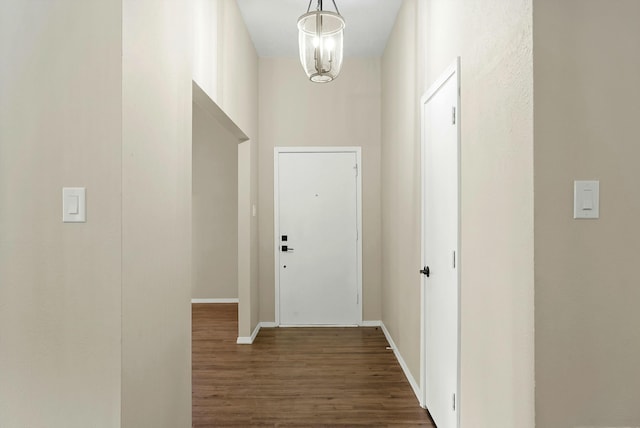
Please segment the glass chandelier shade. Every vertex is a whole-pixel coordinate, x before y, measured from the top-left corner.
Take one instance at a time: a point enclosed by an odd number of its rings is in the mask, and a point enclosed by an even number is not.
[[[307,75],[313,83],[328,83],[337,77],[341,69],[343,60],[343,40],[345,21],[336,8],[336,12],[322,11],[322,0],[318,0],[318,10],[305,13],[298,19],[299,39],[299,50],[301,63]]]

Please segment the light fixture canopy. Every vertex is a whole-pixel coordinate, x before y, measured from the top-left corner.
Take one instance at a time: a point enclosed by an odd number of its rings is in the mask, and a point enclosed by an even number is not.
[[[343,60],[343,39],[345,24],[344,18],[341,16],[334,0],[332,0],[335,12],[323,10],[323,0],[317,0],[317,7],[315,11],[310,11],[312,0],[310,0],[307,12],[298,19],[300,60],[307,75],[313,83],[328,83],[337,77],[341,69]]]

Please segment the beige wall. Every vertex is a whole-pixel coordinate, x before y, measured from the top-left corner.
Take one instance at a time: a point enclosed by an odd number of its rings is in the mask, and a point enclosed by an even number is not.
[[[193,79],[199,86],[214,102],[219,103],[218,90],[220,83],[220,75],[219,70],[222,65],[218,60],[221,42],[222,26],[220,22],[222,17],[221,11],[220,0],[191,0],[193,7],[193,28],[192,32],[193,40],[192,44],[193,52]],[[225,3],[229,0],[221,0]]]
[[[260,248],[260,321],[274,321],[275,317],[273,183],[273,155],[275,146],[362,146],[363,211],[363,320],[380,320],[380,89],[380,61],[375,58],[345,60],[340,77],[330,84],[320,85],[309,82],[297,59],[260,58],[260,131],[259,162]]]
[[[238,140],[218,122],[215,116],[193,102],[193,161],[193,202],[192,247],[193,267],[192,298],[238,298],[238,231]]]
[[[417,272],[420,265],[420,148],[418,110],[419,97],[457,56],[461,56],[462,105],[461,286],[462,323],[461,400],[461,425],[477,427],[530,427],[534,425],[533,382],[533,143],[531,0],[420,1],[405,0],[383,58],[382,206],[383,218],[383,320],[415,378],[419,379],[419,300],[420,278]]]
[[[418,273],[420,266],[420,209],[421,205],[420,186],[420,146],[417,117],[418,101],[422,92],[417,87],[417,59],[416,2],[405,2],[400,10],[382,60],[382,286],[382,319],[410,370],[415,380],[419,381],[420,360],[420,277]]]
[[[249,336],[258,323],[258,217],[252,215],[252,207],[257,204],[258,84],[258,58],[254,46],[235,0],[194,0],[194,37],[192,43],[194,50],[194,63],[193,78],[204,91],[250,139],[238,146],[238,158],[237,239],[237,295],[239,299],[239,336]]]
[[[218,100],[214,99],[231,119],[252,139],[257,139],[258,129],[258,107],[257,103],[258,91],[258,57],[254,46],[242,17],[236,1],[220,0],[218,10],[220,24],[218,50],[218,62],[219,75]]]
[[[192,16],[189,4],[178,0],[159,3],[153,0],[127,0],[123,4],[122,92],[123,96],[122,161],[122,427],[131,428],[185,427],[191,424],[191,305],[191,146],[192,106],[190,32]]]
[[[258,292],[258,216],[253,216],[252,207],[257,204],[257,194],[258,190],[257,177],[258,123],[258,57],[237,5],[236,1],[223,1],[218,4],[219,21],[218,64],[218,92],[216,101],[224,111],[250,139],[238,146],[238,296],[240,301],[239,308],[239,336],[249,336],[259,322]]]
[[[0,220],[0,363],[0,426],[5,427],[173,427],[190,425],[190,184],[191,96],[188,10],[181,1],[160,6],[148,2],[132,1],[110,5],[99,2],[24,2],[0,5],[0,50],[5,60],[0,68],[0,199],[3,205]],[[87,186],[87,223],[63,224],[60,219],[62,186]]]
[[[54,1],[0,2],[0,129],[0,425],[4,428],[49,428],[120,427],[121,283],[121,114],[121,2],[82,1]],[[87,186],[87,224],[63,224],[61,218],[61,190],[62,186]]]
[[[634,0],[602,1],[565,1],[537,0],[534,4],[535,171],[536,307],[536,416],[539,427],[612,426],[640,426],[640,369],[640,313],[637,309],[640,291],[636,264],[640,255],[640,230],[636,223],[640,213],[640,202],[637,197],[639,145],[637,122],[640,112],[638,78],[640,74],[639,25],[640,3]],[[600,179],[600,220],[576,220],[572,218],[573,180]]]
[[[257,96],[257,86],[258,56],[243,19],[236,0],[193,0],[193,36],[191,45],[193,50],[193,79],[199,86],[231,119],[235,124],[251,138],[257,138],[258,119]]]

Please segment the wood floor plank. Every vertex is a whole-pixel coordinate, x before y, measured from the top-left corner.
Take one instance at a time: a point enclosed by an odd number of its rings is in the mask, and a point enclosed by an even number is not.
[[[193,427],[334,427],[435,426],[426,411],[419,406],[410,386],[379,328],[273,328],[261,330],[253,345],[237,345],[237,304],[194,304],[192,312],[192,337]]]

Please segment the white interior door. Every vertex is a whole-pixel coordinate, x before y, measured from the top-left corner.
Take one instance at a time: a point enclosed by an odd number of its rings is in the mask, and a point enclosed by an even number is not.
[[[424,403],[439,428],[452,428],[458,426],[459,308],[459,262],[458,257],[459,231],[459,74],[457,62],[434,86],[423,99],[422,117],[423,171],[423,272],[423,348],[423,381]]]
[[[355,325],[361,323],[359,255],[358,237],[359,233],[358,194],[358,151],[345,152],[276,152],[277,159],[276,220],[277,303],[280,325]]]

